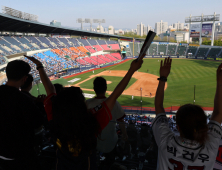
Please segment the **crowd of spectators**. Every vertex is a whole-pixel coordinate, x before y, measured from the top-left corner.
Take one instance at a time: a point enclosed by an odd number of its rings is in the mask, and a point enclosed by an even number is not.
[[[40,61],[41,61],[45,68],[46,73],[49,74],[55,74],[60,71],[62,71],[67,68],[74,67],[76,66],[76,62],[72,60],[68,60],[64,62],[55,58],[55,57],[44,55],[44,58],[40,58],[38,55],[34,55],[34,57]],[[39,74],[37,70],[36,71],[36,66],[31,61],[26,58],[21,59],[29,63],[31,67],[31,71],[30,72],[33,76],[35,78],[39,77]]]
[[[115,163],[114,149],[117,145],[117,137],[115,131],[115,122],[119,121],[123,141],[127,142],[128,138],[123,119],[125,114],[116,99],[122,94],[134,73],[141,67],[143,62],[142,57],[137,60],[133,60],[129,69],[126,74],[108,98],[105,97],[107,87],[106,80],[101,77],[95,78],[93,86],[97,97],[86,101],[82,91],[79,87],[64,87],[61,85],[53,85],[46,73],[47,70],[39,58],[25,56],[25,60],[16,60],[9,62],[6,68],[6,73],[8,80],[5,85],[0,86],[0,106],[1,110],[0,129],[0,169],[7,170],[18,169],[31,170],[39,170],[43,168],[40,160],[38,157],[38,143],[36,143],[36,136],[42,131],[43,127],[49,130],[50,134],[50,138],[54,143],[56,151],[56,161],[55,165],[57,170],[71,169],[86,170],[94,170],[98,169],[97,162],[97,156],[102,151],[108,159],[106,170]],[[193,104],[188,104],[181,106],[176,114],[175,120],[178,131],[178,136],[170,129],[164,107],[163,106],[165,85],[171,69],[172,59],[167,58],[160,64],[160,76],[155,98],[155,111],[156,117],[152,122],[152,130],[158,150],[157,170],[182,169],[207,169],[212,170],[217,156],[222,133],[221,125],[222,119],[222,64],[220,64],[217,70],[217,85],[214,103],[214,110],[212,114],[211,119],[207,125],[207,117],[201,107]],[[31,69],[30,64],[40,77],[47,95],[41,95],[36,98],[29,93],[33,82],[33,78],[30,74]]]
[[[3,55],[0,54],[0,65],[7,63],[6,62],[5,57],[4,59]]]

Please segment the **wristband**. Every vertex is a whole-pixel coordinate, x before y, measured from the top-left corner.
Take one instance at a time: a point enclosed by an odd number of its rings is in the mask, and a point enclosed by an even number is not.
[[[167,80],[167,78],[163,76],[161,76],[161,77],[157,79],[157,80],[166,82]]]
[[[43,65],[40,65],[39,67],[38,65],[36,69],[39,70],[40,68],[44,68]]]

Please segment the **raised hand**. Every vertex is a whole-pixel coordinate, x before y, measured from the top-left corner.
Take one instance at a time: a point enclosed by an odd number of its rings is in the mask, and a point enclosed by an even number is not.
[[[222,67],[222,63],[218,66],[217,73],[217,85],[218,85],[222,86],[222,69],[221,71]]]
[[[136,59],[132,61],[131,65],[129,70],[134,72],[138,70],[140,68],[141,68],[143,62],[142,58],[138,60]]]
[[[42,65],[42,63],[40,61],[33,57],[31,57],[24,55],[24,56],[35,64],[38,65]]]
[[[163,64],[163,62],[161,59],[160,68],[160,77],[166,77],[167,78],[170,72],[171,68],[172,58],[171,60],[169,56],[167,59],[166,57]]]

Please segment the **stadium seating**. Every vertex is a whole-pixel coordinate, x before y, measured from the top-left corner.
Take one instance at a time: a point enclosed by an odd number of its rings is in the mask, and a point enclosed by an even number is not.
[[[51,51],[47,51],[43,53],[38,53],[33,56],[35,57],[42,62],[44,66],[47,73],[48,74],[53,74],[61,70],[67,69],[73,67],[77,65],[75,61],[71,60],[70,61],[66,60],[65,59],[60,57]],[[34,78],[39,77],[39,74],[36,68],[35,64],[34,64],[29,60],[25,58],[23,58],[23,60],[29,63],[31,67],[31,72],[30,72],[33,76]]]
[[[20,51],[29,51],[29,49],[28,48],[24,48],[21,44],[21,43],[17,41],[14,37],[8,36],[4,36],[3,38],[11,44],[16,46],[22,50]]]
[[[84,46],[89,52],[94,53],[96,52],[93,48],[92,46]]]
[[[213,58],[218,57],[219,52],[220,54],[221,48],[211,48],[207,56],[208,57],[209,57]],[[220,55],[220,57],[221,57],[221,56]]]
[[[77,47],[80,51],[86,55],[87,55],[87,52],[90,52],[82,46],[78,46],[80,47]]]
[[[205,57],[207,53],[209,50],[209,48],[201,48],[201,46],[198,50],[197,55],[197,57]]]
[[[80,51],[80,50],[74,47],[70,47],[69,49],[74,52],[77,56],[82,57],[86,55]]]
[[[104,54],[104,56],[112,61],[116,61],[119,60],[109,54]]]
[[[120,54],[118,53],[112,53],[110,54],[119,60],[123,59],[122,58]]]
[[[87,65],[92,63],[89,63],[82,59],[79,58],[75,60],[82,65]]]
[[[166,55],[166,53],[167,45],[161,44],[159,45],[158,46],[158,54],[160,55],[164,54],[162,55]]]
[[[108,44],[104,41],[106,40],[96,40],[99,44],[100,45],[106,45]]]
[[[79,45],[77,39],[72,38],[68,38],[66,39],[74,45],[74,47],[78,47]]]
[[[194,57],[197,51],[197,47],[189,46],[187,53],[188,55],[188,53],[192,53],[192,54]]]
[[[139,52],[138,43],[135,43],[134,46],[134,56],[138,56],[140,51]],[[132,53],[133,51],[133,43],[130,42],[129,44],[131,49],[132,49]]]
[[[93,45],[94,48],[96,48],[96,51],[103,51],[103,49],[98,45]]]
[[[88,43],[89,41],[90,45],[95,46],[93,45],[97,45],[99,44],[95,41],[97,40],[89,39],[88,38]]]
[[[53,48],[53,47],[50,42],[46,37],[38,37],[38,38],[42,43],[46,44],[49,48]]]
[[[65,44],[67,47],[72,47],[72,44],[71,46],[66,38],[58,38],[58,40]]]
[[[84,57],[83,60],[84,60],[90,64],[97,65],[98,65],[98,63],[90,58],[88,57]]]
[[[107,45],[106,41],[104,40],[96,40],[98,43],[103,49],[104,50],[110,50],[110,49]]]
[[[14,54],[11,52],[12,50],[10,48],[10,50],[11,51],[7,50],[3,47],[5,46],[1,46],[0,44],[0,53],[6,55]]]
[[[126,48],[126,56],[132,56],[132,54],[130,48]]]
[[[178,46],[177,50],[176,55],[181,55],[185,56],[186,54],[186,47],[184,46]]]
[[[157,44],[151,44],[148,50],[149,50],[149,55],[157,55]]]
[[[105,50],[110,50],[110,48],[106,45],[99,45]]]
[[[25,37],[32,43],[36,43],[37,45],[41,43],[34,37],[31,36],[27,36],[29,37]]]
[[[89,58],[95,61],[100,64],[105,64],[106,62],[102,60],[97,56],[98,57],[94,56],[92,56]]]
[[[10,49],[12,50],[5,50],[7,51],[14,51],[14,53],[17,53],[22,51],[18,49],[17,49],[14,47],[12,47],[14,46],[2,38],[0,38],[0,45],[4,46],[5,47],[7,47],[5,49],[9,48]],[[2,47],[2,48],[3,48],[4,47]]]
[[[107,44],[111,45],[112,44],[118,44],[118,42],[116,41],[114,41],[110,40],[112,41],[107,41],[106,40]]]
[[[21,37],[17,36],[19,37],[13,37],[16,39],[20,42],[26,46],[30,49],[36,49],[37,51],[37,48],[33,47],[29,41],[26,37]]]
[[[56,53],[58,55],[62,56],[63,55],[64,57],[65,54],[62,50],[58,49],[52,49],[52,52]]]
[[[109,44],[112,50],[115,50],[120,49],[119,44]]]
[[[168,48],[167,55],[175,55],[176,49],[176,45],[168,45]]]
[[[90,44],[86,41],[88,40],[82,39],[78,39],[78,40],[81,44],[80,45],[86,46],[90,46]]]
[[[58,40],[56,38],[48,37],[49,40],[53,43],[58,46],[60,46],[60,44]]]
[[[6,61],[4,57],[3,56],[2,57],[0,53],[0,65],[2,65],[6,63]]]
[[[99,58],[108,63],[111,62],[113,61],[109,59],[102,55],[98,55]]]
[[[42,49],[46,49],[48,47],[43,46],[40,40],[39,40],[35,37],[31,36],[27,36],[29,37],[26,37],[35,48],[37,48],[38,45],[38,48]],[[33,43],[34,43],[34,44],[33,45]],[[36,47],[36,45],[37,45],[37,46]]]

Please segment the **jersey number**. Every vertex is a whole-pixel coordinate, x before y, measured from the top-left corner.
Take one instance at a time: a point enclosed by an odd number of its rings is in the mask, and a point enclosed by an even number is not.
[[[174,165],[174,169],[173,170],[184,170],[184,165],[182,163],[171,158],[170,160],[169,158],[169,162]],[[204,166],[188,166],[187,169],[190,170],[204,170]],[[167,168],[170,170],[171,170],[173,169]]]

